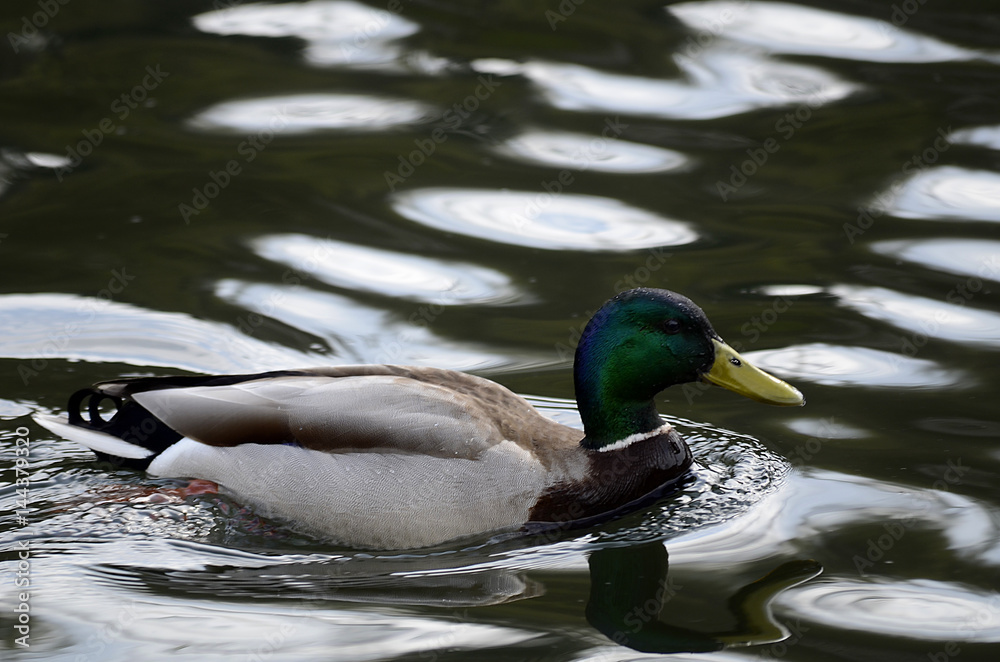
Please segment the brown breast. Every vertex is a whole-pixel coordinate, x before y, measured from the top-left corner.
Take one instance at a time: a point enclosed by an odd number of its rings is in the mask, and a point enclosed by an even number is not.
[[[670,491],[686,478],[692,461],[691,450],[673,429],[668,433],[637,442],[618,450],[603,452],[578,448],[577,452],[585,453],[589,465],[586,478],[579,482],[557,484],[544,493],[530,513],[529,528],[578,528],[623,515]]]

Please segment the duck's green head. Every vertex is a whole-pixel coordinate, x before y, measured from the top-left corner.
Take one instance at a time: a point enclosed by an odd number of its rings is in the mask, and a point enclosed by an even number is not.
[[[717,335],[702,310],[686,297],[667,290],[638,288],[621,293],[610,300],[591,318],[583,333],[576,351],[574,371],[576,394],[586,433],[583,445],[598,448],[640,433],[651,431],[662,425],[653,400],[656,394],[671,385],[704,380],[765,403],[781,405],[799,405],[805,402],[797,389],[751,365]]]

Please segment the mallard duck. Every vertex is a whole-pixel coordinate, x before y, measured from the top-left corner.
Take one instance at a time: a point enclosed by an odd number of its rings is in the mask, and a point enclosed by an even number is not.
[[[799,390],[751,365],[717,335],[702,310],[685,296],[661,289],[638,288],[614,296],[589,320],[576,349],[573,380],[584,431],[549,421],[520,396],[487,379],[451,370],[387,365],[340,366],[239,375],[149,377],[102,382],[71,395],[66,419],[38,415],[38,423],[97,452],[98,457],[157,476],[208,480],[263,515],[279,518],[350,547],[378,549],[418,548],[476,534],[537,528],[582,526],[613,518],[677,487],[687,476],[693,457],[685,441],[658,414],[653,397],[671,385],[704,380],[768,404],[803,405]],[[109,419],[101,415],[101,407],[111,400],[117,410]]]

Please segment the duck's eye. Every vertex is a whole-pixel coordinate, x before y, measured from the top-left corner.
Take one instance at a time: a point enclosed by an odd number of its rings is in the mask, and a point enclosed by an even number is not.
[[[660,327],[663,332],[673,335],[681,331],[681,324],[677,320],[673,319],[669,319],[661,323]]]

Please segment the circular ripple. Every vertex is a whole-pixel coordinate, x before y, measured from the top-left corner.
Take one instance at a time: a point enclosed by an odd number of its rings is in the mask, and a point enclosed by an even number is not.
[[[711,0],[706,2],[690,2],[672,5],[666,9],[691,28],[699,31],[699,41],[703,32],[720,33],[724,38],[765,47],[771,53],[823,56],[872,62],[933,62],[976,58],[977,54],[931,38],[896,28],[885,21],[777,2],[743,2]]]
[[[956,584],[926,580],[870,583],[840,579],[836,581],[816,582],[790,591],[778,599],[782,604],[790,607],[804,619],[846,629],[932,640],[991,642],[1000,642],[1000,596],[972,592]]]
[[[630,206],[614,199],[566,193],[561,194],[442,188],[428,188],[395,195],[391,203],[395,211],[409,220],[441,230],[501,243],[553,250],[618,251],[691,243],[699,237],[688,224],[663,218],[651,212]]]
[[[496,149],[500,154],[533,164],[615,173],[638,173],[659,172],[681,168],[688,163],[688,158],[679,152],[617,139],[611,139],[600,136],[554,131],[530,130],[509,139]]]

